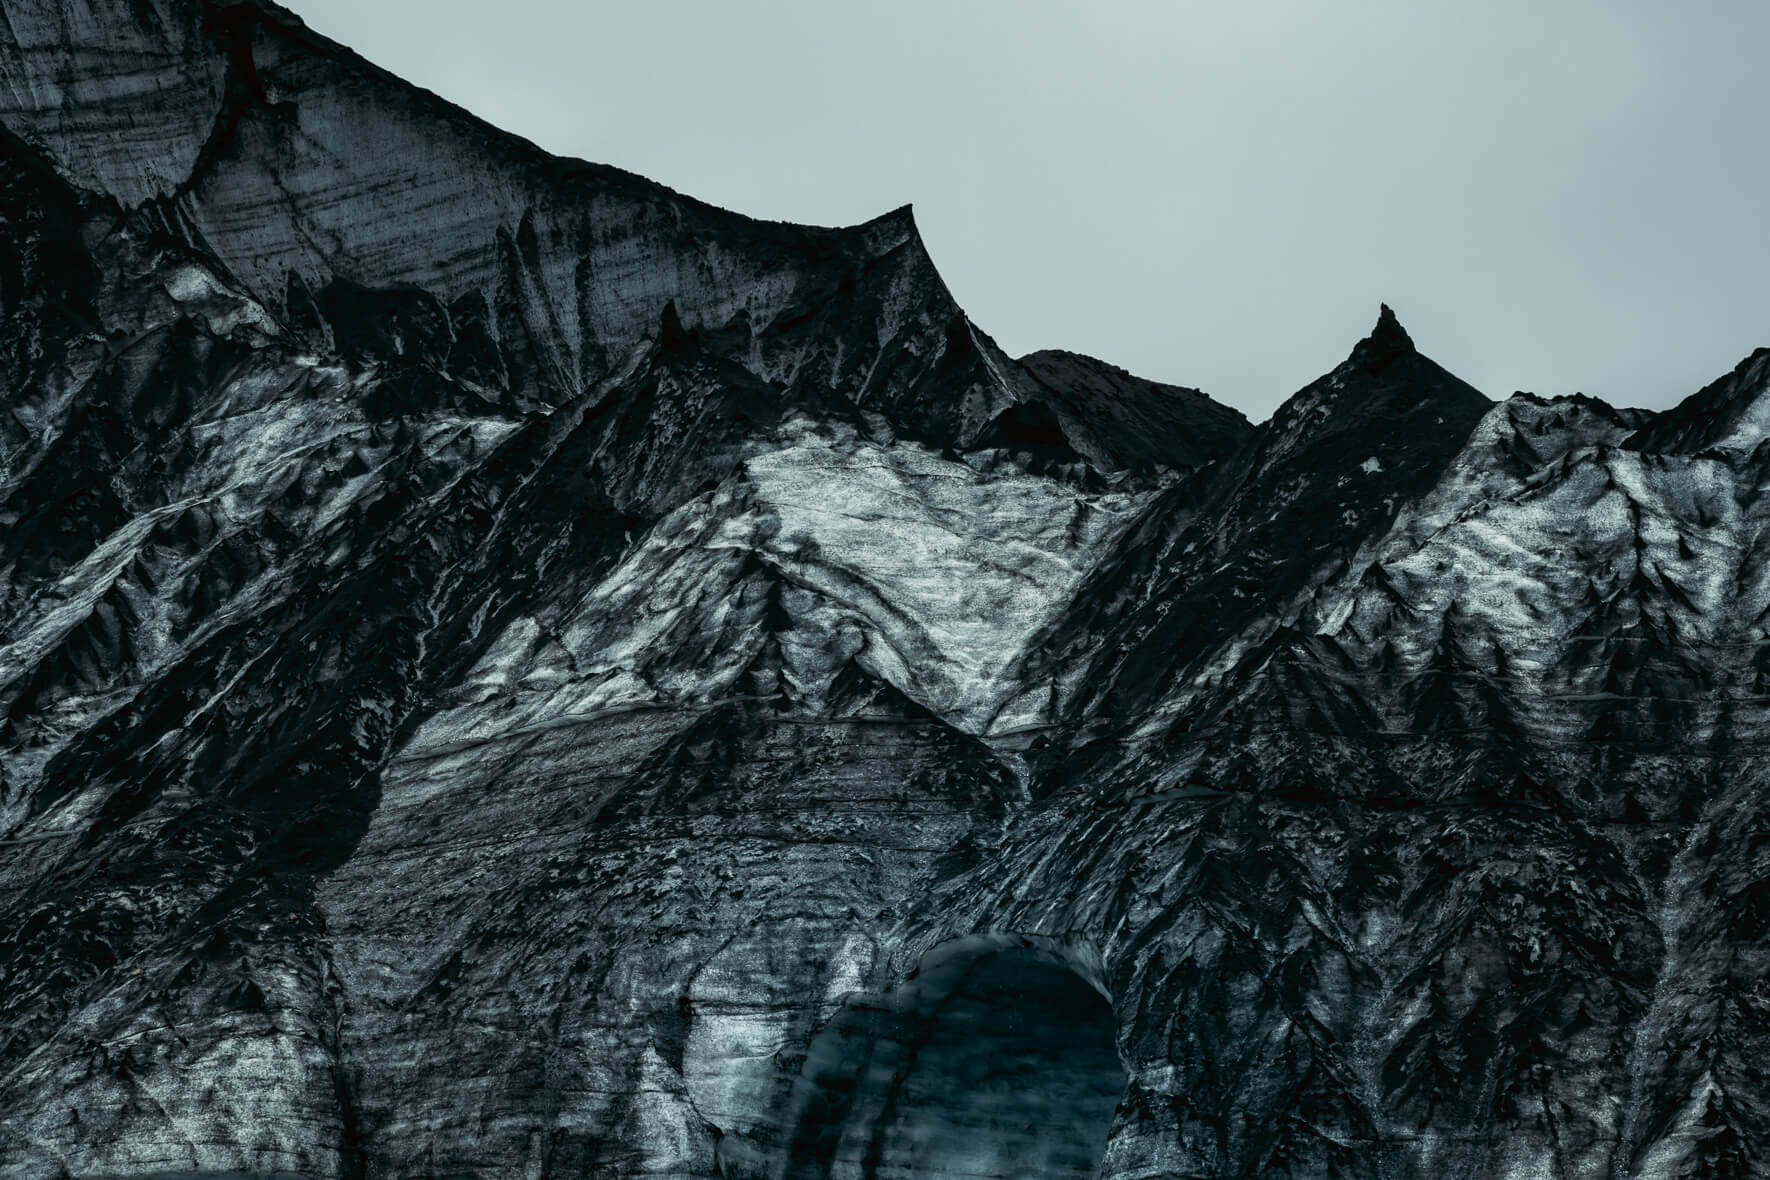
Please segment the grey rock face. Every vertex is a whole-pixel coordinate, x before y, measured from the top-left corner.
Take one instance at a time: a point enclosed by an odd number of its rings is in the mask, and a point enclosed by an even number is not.
[[[552,158],[377,70],[269,3],[4,1],[0,38],[0,1109],[0,1176],[1365,1177],[1747,1178],[1770,1168],[1770,866],[1765,850],[1770,395],[1763,352],[1664,415],[1522,394],[1496,406],[1422,355],[1389,309],[1349,356],[1257,428],[1206,398],[1064,352],[1008,359],[953,303],[904,210],[847,230],[752,222],[610,168]]]

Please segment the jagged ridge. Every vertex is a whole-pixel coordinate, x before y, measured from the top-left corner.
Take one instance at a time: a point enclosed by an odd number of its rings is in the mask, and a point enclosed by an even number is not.
[[[359,60],[272,5],[93,0],[79,22],[51,3],[6,0],[0,38],[0,394],[0,817],[0,1170],[18,1177],[190,1173],[799,1176],[845,1167],[1008,1174],[1124,1175],[1748,1177],[1766,1166],[1764,707],[1770,696],[1763,357],[1657,417],[1584,398],[1487,400],[1422,355],[1389,307],[1348,358],[1256,428],[1202,397],[1066,353],[1009,360],[954,305],[904,210],[844,231],[752,222],[613,169],[554,159]]]

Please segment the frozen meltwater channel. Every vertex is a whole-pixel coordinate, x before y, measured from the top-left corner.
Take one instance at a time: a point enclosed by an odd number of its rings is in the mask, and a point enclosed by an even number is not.
[[[877,446],[837,427],[794,418],[783,430],[780,445],[752,456],[738,475],[667,516],[636,542],[612,572],[577,600],[513,620],[405,751],[418,756],[633,708],[715,699],[738,690],[738,679],[771,639],[779,645],[784,691],[813,708],[850,659],[968,733],[982,733],[1021,722],[1002,716],[1006,703],[1022,689],[1014,665],[1040,630],[1067,604],[1084,575],[1131,519],[1142,494],[1084,492],[1055,479],[997,468],[986,474],[912,444]]]

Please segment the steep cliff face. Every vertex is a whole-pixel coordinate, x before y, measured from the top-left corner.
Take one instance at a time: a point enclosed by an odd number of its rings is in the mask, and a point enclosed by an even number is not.
[[[557,160],[374,68],[268,3],[3,0],[0,75],[0,1176],[690,1176],[1751,1177],[1770,1167],[1770,865],[1765,859],[1767,353],[1661,415],[1521,394],[1496,406],[1421,354],[1389,308],[1351,355],[1257,427],[1208,399],[1067,352],[1008,359],[954,304],[903,210],[848,230],[756,223],[607,167]]]

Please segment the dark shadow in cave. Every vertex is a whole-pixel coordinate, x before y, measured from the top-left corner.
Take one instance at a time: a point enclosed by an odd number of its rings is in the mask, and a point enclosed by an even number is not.
[[[818,1178],[966,1178],[1092,1177],[1097,1169],[1126,1078],[1117,1053],[1112,1005],[1061,953],[1026,940],[982,937],[960,940],[930,952],[916,972],[888,995],[853,997],[812,1042],[795,1093],[797,1110],[786,1175],[791,1180]]]

